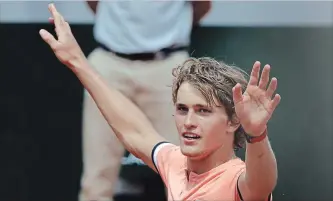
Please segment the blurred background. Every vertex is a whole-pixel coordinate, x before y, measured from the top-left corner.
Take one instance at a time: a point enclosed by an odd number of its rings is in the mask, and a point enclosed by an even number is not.
[[[284,201],[295,200],[332,200],[333,179],[332,174],[332,141],[333,85],[332,80],[333,54],[333,1],[213,1],[209,12],[205,15],[200,24],[195,26],[191,32],[190,45],[188,51],[190,55],[195,57],[208,56],[235,64],[249,72],[255,60],[259,60],[263,64],[269,63],[272,67],[272,72],[279,80],[278,93],[282,96],[282,100],[270,123],[270,139],[278,161],[279,179],[274,194],[274,200]],[[82,170],[82,124],[83,88],[74,75],[58,61],[51,51],[40,38],[38,31],[42,28],[53,31],[53,27],[47,21],[49,14],[47,8],[48,1],[0,1],[0,90],[1,94],[0,103],[0,200],[35,201],[77,200]],[[55,1],[57,8],[69,22],[73,32],[85,54],[89,55],[98,45],[93,36],[94,16],[86,2]],[[152,184],[156,191],[149,194],[158,193],[164,187]],[[122,169],[122,174],[130,174],[131,170]],[[239,154],[242,158],[245,154],[240,150]]]

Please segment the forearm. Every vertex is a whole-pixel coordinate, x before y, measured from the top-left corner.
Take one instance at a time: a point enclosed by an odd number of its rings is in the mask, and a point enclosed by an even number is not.
[[[198,25],[202,18],[210,11],[211,7],[211,2],[209,1],[194,1],[192,2],[193,10],[193,25]]]
[[[90,94],[101,112],[109,124],[115,132],[119,140],[122,142],[126,149],[135,155],[140,153],[140,139],[154,138],[150,135],[155,132],[147,118],[138,107],[134,105],[131,101],[118,91],[108,86],[104,79],[89,66],[87,60],[80,62],[71,68],[86,89]]]
[[[252,192],[256,192],[261,195],[267,195],[272,192],[276,184],[278,172],[277,171],[277,164],[275,156],[270,144],[268,137],[260,142],[255,143],[251,144],[247,143],[246,147],[246,169],[245,180],[248,187]]]
[[[87,3],[89,7],[93,12],[95,15],[96,13],[98,3],[98,1],[87,1]]]

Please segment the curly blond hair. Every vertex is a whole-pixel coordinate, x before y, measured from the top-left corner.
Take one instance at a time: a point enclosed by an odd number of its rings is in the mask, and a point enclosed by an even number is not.
[[[219,62],[213,58],[205,57],[200,58],[190,58],[172,71],[174,78],[172,89],[172,94],[173,102],[176,103],[178,91],[182,83],[187,82],[200,91],[210,106],[212,105],[218,106],[222,104],[225,108],[227,115],[232,122],[238,124],[238,119],[236,115],[234,106],[232,89],[237,83],[241,84],[243,93],[246,90],[248,74],[236,66],[228,65],[223,62]],[[239,126],[234,135],[234,145],[235,151],[243,147],[245,142],[245,133],[241,126]]]

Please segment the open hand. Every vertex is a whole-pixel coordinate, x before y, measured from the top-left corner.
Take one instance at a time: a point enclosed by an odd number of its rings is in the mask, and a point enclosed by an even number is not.
[[[268,120],[271,118],[272,114],[282,98],[277,94],[272,98],[277,86],[277,78],[272,78],[270,83],[268,87],[267,86],[269,81],[270,67],[269,65],[265,65],[261,75],[260,81],[259,82],[260,62],[255,62],[251,73],[249,82],[245,91],[242,95],[241,85],[237,83],[233,90],[233,99],[234,101],[236,114],[245,132],[252,136],[259,136],[264,132],[267,127]]]
[[[48,8],[52,16],[49,21],[55,25],[55,30],[58,40],[55,39],[54,36],[47,31],[42,28],[39,33],[42,38],[51,48],[57,57],[61,62],[69,67],[73,67],[78,63],[85,59],[85,57],[82,51],[72,33],[69,24],[64,19],[62,15],[58,12],[53,4],[49,4]]]

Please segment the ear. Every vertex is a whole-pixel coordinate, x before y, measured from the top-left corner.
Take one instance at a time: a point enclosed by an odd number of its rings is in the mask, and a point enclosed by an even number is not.
[[[228,133],[233,133],[239,128],[240,124],[238,119],[236,115],[233,115],[231,119],[228,121],[227,130]]]

